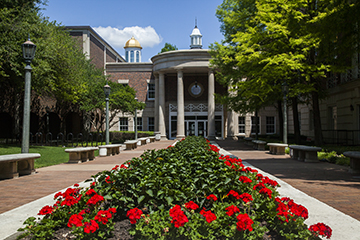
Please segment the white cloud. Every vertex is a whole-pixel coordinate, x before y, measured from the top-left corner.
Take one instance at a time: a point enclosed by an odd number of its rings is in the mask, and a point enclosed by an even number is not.
[[[152,47],[159,44],[162,40],[161,36],[156,33],[155,29],[150,26],[144,28],[137,26],[130,27],[126,27],[122,30],[120,29],[108,26],[109,27],[103,27],[94,27],[94,30],[112,46],[115,48],[123,48],[127,40],[129,40],[133,35],[137,39],[143,48]]]

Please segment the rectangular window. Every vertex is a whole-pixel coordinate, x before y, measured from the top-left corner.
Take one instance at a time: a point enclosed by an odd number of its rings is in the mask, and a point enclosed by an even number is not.
[[[154,131],[155,124],[155,120],[154,117],[148,117],[148,131]]]
[[[155,84],[151,83],[148,83],[148,91],[147,96],[148,100],[154,100],[155,98]]]
[[[241,116],[239,117],[238,118],[238,128],[239,134],[245,134],[245,117]]]
[[[137,131],[142,131],[143,128],[142,123],[142,117],[137,117]],[[135,131],[135,124],[134,124],[133,128]],[[135,123],[135,117],[134,119],[134,123]]]
[[[266,134],[274,134],[275,132],[275,117],[273,116],[266,116]]]
[[[260,118],[258,117],[252,116],[251,119],[251,134],[256,134],[256,119],[258,123],[258,133],[259,135],[261,131],[260,130]]]
[[[121,117],[120,119],[119,117],[119,130],[122,131],[128,131],[128,118]]]

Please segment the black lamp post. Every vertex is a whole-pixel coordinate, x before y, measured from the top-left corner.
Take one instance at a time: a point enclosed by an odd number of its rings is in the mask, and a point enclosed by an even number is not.
[[[30,124],[30,106],[31,84],[31,73],[32,69],[30,65],[33,58],[34,58],[36,49],[36,45],[30,41],[30,35],[28,39],[28,40],[22,44],[23,57],[25,60],[26,65],[25,68],[25,82],[24,103],[23,124],[22,145],[21,152],[24,153],[29,153],[29,146]]]
[[[283,141],[286,145],[287,143],[287,96],[289,89],[289,87],[286,81],[282,84],[283,100],[283,114],[284,118],[283,125]]]
[[[137,130],[137,106],[135,109],[135,139],[136,141],[138,137]],[[135,98],[136,102],[138,102],[138,98],[136,96]]]
[[[106,145],[110,144],[109,143],[109,97],[111,89],[111,87],[107,84],[106,84],[103,89],[104,89],[106,105]]]

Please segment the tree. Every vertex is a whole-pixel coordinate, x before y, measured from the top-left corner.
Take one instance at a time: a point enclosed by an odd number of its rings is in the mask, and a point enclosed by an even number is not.
[[[26,41],[29,33],[32,41],[37,45],[36,55],[32,63],[32,98],[37,101],[40,97],[54,100],[56,107],[52,110],[59,115],[62,125],[69,112],[85,110],[89,112],[95,112],[94,108],[99,108],[102,114],[104,108],[105,100],[102,89],[106,82],[103,70],[95,68],[85,56],[74,40],[63,27],[55,22],[50,22],[38,13],[39,9],[38,5],[46,2],[40,0],[28,1],[24,0],[10,1],[0,0],[3,6],[0,10],[0,86],[4,93],[0,97],[0,111],[8,112],[16,119],[20,119],[23,92],[24,72],[24,61],[22,57],[21,44]],[[121,90],[119,85],[110,83],[113,89],[110,100],[110,109],[114,110],[114,115],[120,109],[125,112],[132,111],[136,104],[140,110],[143,105],[134,103],[135,91],[130,88]],[[45,105],[32,105],[32,111],[45,114]],[[64,130],[64,126],[60,127]]]
[[[174,51],[179,49],[175,46],[177,45],[173,45],[169,43],[165,43],[165,46],[162,48],[160,53],[166,52],[169,51]]]
[[[103,88],[105,84],[108,84],[111,88],[109,99],[109,109],[110,117],[109,115],[110,128],[118,122],[113,120],[120,113],[134,113],[135,109],[140,110],[145,108],[145,103],[137,102],[135,98],[136,94],[135,90],[131,87],[109,81],[108,82],[107,76],[102,75],[102,71],[95,68],[92,64],[93,71],[89,71],[90,75],[88,77],[89,81],[85,84],[85,91],[80,100],[79,99],[80,109],[85,112],[86,121],[89,123],[86,130],[95,129],[99,131],[104,128],[105,120],[105,97]]]
[[[291,86],[289,94],[290,99],[300,95],[307,96],[311,102],[315,116],[320,116],[319,99],[327,95],[322,85],[327,74],[331,71],[344,71],[352,65],[337,60],[334,56],[341,54],[345,58],[351,55],[355,44],[353,31],[355,24],[347,29],[342,29],[338,26],[329,30],[329,23],[334,22],[347,11],[351,8],[346,1],[315,0],[311,1],[299,0],[245,0],[241,1],[231,0],[226,0],[217,8],[217,15],[222,24],[221,29],[224,35],[225,39],[221,44],[217,43],[211,46],[213,59],[212,63],[214,67],[220,69],[219,80],[224,84],[233,88],[237,92],[228,99],[234,105],[232,109],[251,110],[246,107],[256,102],[267,104],[274,102],[282,96],[280,86],[285,81]],[[322,141],[320,118],[314,117],[314,125],[317,145],[321,145]],[[341,41],[334,41],[344,34],[349,37]],[[348,21],[354,23],[351,19],[347,18]],[[340,47],[343,51],[339,52]]]

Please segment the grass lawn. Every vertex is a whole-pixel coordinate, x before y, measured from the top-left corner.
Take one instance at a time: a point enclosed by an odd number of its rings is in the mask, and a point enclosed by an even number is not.
[[[38,168],[54,165],[66,162],[69,160],[69,154],[64,151],[65,148],[61,147],[47,146],[30,146],[29,153],[38,153],[42,156],[41,157],[37,159],[35,159],[35,169]],[[21,147],[16,145],[10,145],[0,144],[0,155],[21,153]],[[95,156],[98,156],[98,151],[99,150],[95,151]]]

